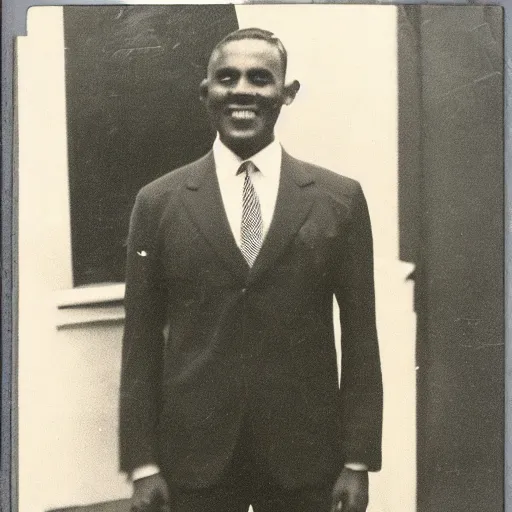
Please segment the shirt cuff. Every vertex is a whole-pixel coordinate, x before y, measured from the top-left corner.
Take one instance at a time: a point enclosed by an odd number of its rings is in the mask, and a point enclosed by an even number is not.
[[[153,464],[146,464],[148,465],[141,466],[134,469],[131,474],[131,480],[133,481],[148,477],[160,473],[159,467]]]
[[[368,471],[368,467],[366,464],[362,463],[351,462],[349,463],[345,463],[345,467],[354,471]]]

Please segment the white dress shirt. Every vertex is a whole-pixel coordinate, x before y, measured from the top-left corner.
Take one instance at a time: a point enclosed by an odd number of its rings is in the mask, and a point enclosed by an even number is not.
[[[262,220],[263,239],[267,233],[274,213],[278,192],[281,169],[282,150],[279,142],[275,140],[259,152],[246,160],[240,158],[222,143],[218,136],[213,145],[213,152],[218,182],[224,207],[230,227],[238,247],[241,247],[241,230],[242,208],[243,185],[245,177],[244,173],[237,175],[237,171],[243,162],[250,161],[258,168],[259,172],[250,173],[251,180],[260,203]]]
[[[277,198],[281,171],[282,149],[280,144],[276,139],[259,152],[246,160],[242,159],[225,146],[217,135],[213,145],[213,153],[215,162],[216,172],[222,199],[228,222],[237,245],[241,247],[241,228],[244,173],[236,174],[242,162],[250,160],[260,171],[249,174],[260,203],[262,219],[263,239],[267,233],[273,217]],[[159,473],[159,467],[151,464],[138,467],[132,472],[131,479],[135,480]],[[360,463],[352,462],[344,466],[354,470],[366,470],[367,466]]]

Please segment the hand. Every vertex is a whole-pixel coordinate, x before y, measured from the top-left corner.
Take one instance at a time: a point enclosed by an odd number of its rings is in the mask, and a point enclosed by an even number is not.
[[[334,485],[332,493],[332,501],[331,512],[365,512],[368,504],[368,471],[355,471],[345,467],[340,474]]]
[[[168,502],[169,498],[168,488],[166,482],[160,474],[155,474],[144,478],[138,479],[133,482],[133,494],[131,500],[130,512],[169,512]]]

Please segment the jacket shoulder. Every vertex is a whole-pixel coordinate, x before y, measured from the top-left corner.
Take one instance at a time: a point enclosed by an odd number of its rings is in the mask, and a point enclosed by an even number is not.
[[[175,193],[186,185],[188,178],[208,164],[208,160],[211,156],[211,152],[197,160],[168,172],[160,177],[147,184],[141,188],[137,195],[137,200],[142,200],[151,204],[166,200],[171,195]]]
[[[357,180],[328,169],[309,162],[303,161],[295,158],[288,156],[296,165],[300,167],[302,172],[313,179],[320,189],[330,193],[342,193],[343,195],[352,196],[361,190],[361,185]]]

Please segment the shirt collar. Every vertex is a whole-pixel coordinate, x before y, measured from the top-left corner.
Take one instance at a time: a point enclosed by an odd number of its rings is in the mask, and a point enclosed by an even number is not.
[[[280,172],[282,152],[280,142],[276,139],[257,153],[248,159],[244,160],[230,150],[220,139],[218,134],[213,145],[213,151],[217,172],[220,173],[235,176],[242,162],[249,160],[253,162],[259,170],[263,176],[279,176]]]

